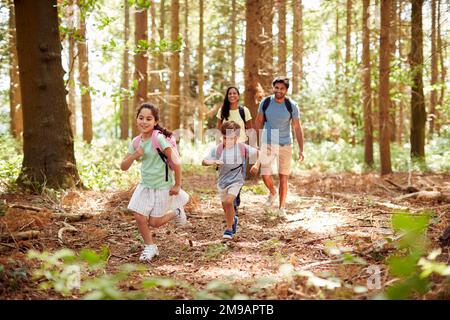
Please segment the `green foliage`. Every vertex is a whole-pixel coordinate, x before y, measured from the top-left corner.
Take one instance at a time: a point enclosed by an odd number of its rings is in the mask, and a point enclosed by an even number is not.
[[[179,33],[177,39],[173,41],[162,39],[158,42],[156,40],[152,39],[149,44],[148,40],[139,39],[134,52],[138,54],[146,52],[149,52],[154,55],[161,54],[169,52],[176,52],[180,51],[183,44],[183,37]]]
[[[306,142],[304,146],[305,159],[303,162],[295,161],[293,164],[293,170],[308,170],[315,169],[324,172],[344,172],[363,173],[369,169],[364,166],[364,146],[358,145],[353,147],[340,138],[337,142],[325,141],[318,143]],[[446,152],[448,144],[450,140],[450,135],[443,134],[441,137],[436,137],[426,145],[426,168],[417,163],[412,162],[410,158],[410,148],[408,143],[401,147],[396,144],[391,144],[391,157],[393,170],[398,172],[417,171],[431,170],[437,172],[446,172],[450,171],[450,154]],[[375,162],[374,166],[371,170],[379,171],[379,147],[374,143],[374,158]],[[294,159],[298,159],[298,146],[294,143]]]
[[[33,273],[33,278],[37,280],[44,280],[39,283],[39,288],[44,289],[48,289],[52,288],[56,291],[66,295],[68,294],[80,284],[78,282],[79,276],[78,272],[79,268],[75,263],[77,257],[73,251],[68,249],[62,249],[52,254],[48,252],[39,252],[34,250],[30,250],[27,255],[29,259],[35,259],[41,262],[40,268],[35,270]]]
[[[395,212],[392,218],[392,222],[393,228],[396,232],[401,234],[401,238],[395,243],[398,250],[387,259],[390,273],[400,279],[387,289],[384,295],[389,299],[407,299],[412,298],[415,294],[424,295],[431,289],[431,281],[430,277],[433,273],[445,277],[450,281],[450,267],[443,263],[436,262],[435,259],[441,253],[440,249],[432,251],[427,258],[423,257],[428,243],[428,239],[426,235],[426,231],[428,227],[430,216],[430,212],[423,212],[420,214],[413,214],[405,212]]]
[[[260,182],[260,183],[252,185],[244,185],[242,188],[243,191],[251,191],[253,194],[258,195],[263,195],[267,194],[267,189],[264,184]]]
[[[245,300],[250,299],[245,295],[240,293],[236,286],[227,281],[219,280],[213,280],[207,284],[205,289],[195,293],[195,299],[206,300],[204,299],[213,300]]]
[[[75,146],[77,165],[80,176],[83,183],[87,188],[95,190],[104,190],[108,188],[127,188],[131,185],[139,181],[139,166],[135,163],[127,172],[120,171],[120,162],[127,152],[128,142],[120,140],[105,139],[101,140],[93,141],[91,145],[86,144],[81,141],[77,140]]]
[[[2,183],[10,187],[15,184],[15,180],[20,172],[23,157],[21,153],[21,147],[20,142],[8,135],[0,135],[0,187]]]
[[[79,255],[69,249],[62,249],[54,253],[30,250],[27,255],[29,259],[39,261],[41,266],[33,271],[33,278],[40,281],[39,287],[44,290],[53,289],[63,295],[68,295],[76,291],[84,295],[84,299],[102,299],[106,300],[119,299],[136,299],[145,297],[143,292],[132,292],[124,291],[119,288],[121,282],[125,280],[135,271],[144,271],[145,269],[141,267],[128,264],[122,265],[116,273],[110,275],[104,271],[109,255],[109,249],[105,247],[99,254],[94,251],[89,249],[82,249]]]

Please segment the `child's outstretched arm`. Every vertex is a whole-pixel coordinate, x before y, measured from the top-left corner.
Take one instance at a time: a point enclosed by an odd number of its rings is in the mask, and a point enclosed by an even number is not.
[[[181,161],[175,152],[172,152],[172,151],[171,147],[168,147],[164,149],[164,153],[167,157],[170,161],[171,160],[174,165],[173,169],[175,178],[175,183],[171,188],[169,192],[169,195],[177,195],[179,192],[181,188],[182,171],[181,166]]]
[[[202,165],[205,166],[217,165],[221,165],[224,163],[220,160],[210,159],[205,159],[202,161]]]
[[[131,154],[127,154],[122,161],[120,166],[121,170],[126,171],[130,168],[133,162],[143,156],[144,152],[143,148],[141,147],[139,147],[135,152]]]

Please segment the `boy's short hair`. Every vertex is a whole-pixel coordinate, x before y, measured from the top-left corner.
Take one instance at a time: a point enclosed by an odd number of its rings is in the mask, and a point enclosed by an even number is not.
[[[285,77],[277,77],[273,80],[272,84],[273,88],[277,83],[281,83],[285,85],[288,90],[289,88],[289,78]]]
[[[239,133],[240,127],[241,126],[237,123],[233,121],[224,121],[226,122],[222,123],[221,130],[222,135],[226,135],[232,131],[238,131]]]

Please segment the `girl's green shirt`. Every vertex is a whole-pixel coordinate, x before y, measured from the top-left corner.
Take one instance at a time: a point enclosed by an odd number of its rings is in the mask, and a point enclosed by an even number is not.
[[[154,189],[164,189],[172,187],[174,183],[173,171],[169,167],[168,181],[165,180],[165,164],[160,157],[155,149],[152,147],[151,138],[141,142],[141,145],[144,150],[144,155],[140,158],[141,164],[141,180],[140,184],[146,187]],[[171,146],[165,139],[161,133],[157,137],[159,143],[163,150]],[[131,140],[128,147],[128,153],[131,154],[135,152]]]

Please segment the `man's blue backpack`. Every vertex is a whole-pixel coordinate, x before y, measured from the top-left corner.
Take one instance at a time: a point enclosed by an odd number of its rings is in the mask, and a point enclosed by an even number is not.
[[[264,122],[266,122],[267,121],[266,116],[266,111],[270,104],[271,96],[267,96],[269,97],[264,98],[262,108],[263,113],[264,117]],[[286,108],[290,114],[290,119],[292,119],[292,114],[293,110],[292,108],[292,104],[289,98],[285,97],[285,104]]]

